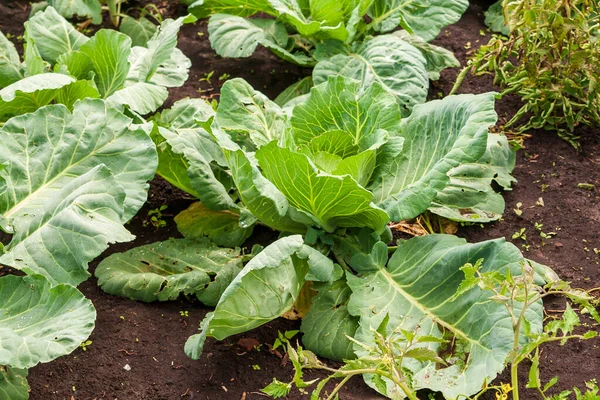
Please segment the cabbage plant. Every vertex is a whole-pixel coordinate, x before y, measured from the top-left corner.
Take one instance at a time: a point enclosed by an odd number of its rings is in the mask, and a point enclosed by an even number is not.
[[[36,13],[45,10],[48,6],[53,7],[62,16],[66,18],[71,18],[76,17],[87,20],[82,22],[81,26],[86,26],[90,23],[98,25],[102,23],[102,14],[103,10],[107,10],[111,21],[114,26],[119,28],[121,32],[125,33],[132,37],[140,45],[145,45],[146,41],[156,32],[156,26],[145,15],[150,14],[155,20],[161,21],[160,13],[154,4],[149,4],[140,9],[140,15],[138,19],[127,16],[122,13],[122,6],[128,0],[45,0],[34,3],[31,3],[31,8],[30,17]]]
[[[208,28],[211,45],[220,56],[233,58],[248,57],[261,45],[287,61],[303,66],[315,67],[313,78],[315,84],[325,82],[330,75],[340,74],[366,82],[379,82],[389,91],[398,96],[404,115],[408,115],[413,105],[425,102],[429,85],[428,79],[438,79],[440,71],[448,67],[461,66],[451,52],[428,42],[435,38],[444,26],[457,22],[469,3],[465,0],[361,0],[335,1],[261,0],[248,3],[235,0],[184,0],[190,12],[199,18],[210,17]],[[301,87],[310,87],[312,82],[305,80]],[[399,25],[403,30],[392,34]]]
[[[99,30],[91,39],[79,32],[52,7],[48,7],[25,23],[25,49],[22,60],[11,42],[0,32],[0,229],[8,235],[9,241],[0,245],[0,264],[24,271],[28,276],[7,275],[0,278],[0,398],[28,399],[27,370],[41,362],[47,362],[74,351],[92,333],[96,315],[94,307],[75,286],[89,277],[88,263],[102,253],[110,243],[131,241],[134,237],[124,226],[146,202],[148,183],[154,176],[158,162],[156,148],[149,134],[153,128],[137,115],[153,112],[167,99],[167,87],[181,86],[187,78],[190,61],[176,48],[178,31],[186,19],[166,20],[144,46],[133,46],[129,36],[110,30]]]
[[[431,1],[417,0],[348,0],[337,2],[322,0],[309,2],[294,0],[261,0],[243,3],[238,0],[183,0],[190,12],[199,18],[210,17],[209,31],[212,47],[223,57],[248,57],[253,53],[258,45],[262,45],[288,61],[301,65],[312,65],[335,47],[339,50],[352,43],[373,35],[390,32],[400,27],[428,42],[436,37],[444,26],[457,22],[468,6],[468,2],[463,0],[435,0]],[[259,13],[266,14],[272,18],[247,18]]]
[[[0,277],[0,398],[28,399],[27,369],[70,353],[92,333],[96,314],[93,304],[75,287],[89,276],[88,263],[101,254],[110,243],[130,241],[134,238],[124,226],[146,201],[148,181],[154,177],[157,164],[156,148],[149,135],[150,125],[134,125],[133,120],[100,99],[86,99],[75,102],[72,110],[62,104],[45,105],[33,112],[10,118],[0,129],[0,229],[10,236],[10,241],[0,245],[0,266],[8,266],[25,272],[27,276],[8,275]]]
[[[410,390],[425,388],[442,392],[449,398],[477,392],[503,369],[512,346],[511,318],[505,307],[493,301],[491,292],[473,286],[457,297],[456,289],[464,279],[463,265],[479,262],[485,272],[520,274],[527,262],[516,247],[499,239],[471,245],[452,235],[431,235],[388,246],[392,239],[387,223],[412,218],[428,210],[456,220],[483,222],[499,218],[505,208],[501,196],[492,189],[492,182],[509,188],[515,157],[504,136],[490,133],[488,128],[496,122],[493,93],[454,96],[415,106],[411,115],[404,119],[396,98],[377,82],[367,86],[351,78],[334,75],[304,96],[296,97],[282,107],[261,94],[241,79],[228,80],[222,88],[221,101],[215,110],[200,99],[181,100],[154,118],[155,128],[151,135],[159,152],[158,174],[200,200],[175,218],[183,238],[156,243],[108,257],[95,270],[101,287],[110,293],[144,301],[169,300],[185,293],[217,308],[201,322],[200,333],[191,337],[184,348],[191,358],[199,358],[207,337],[221,339],[256,328],[309,301],[302,323],[303,345],[318,355],[337,360],[360,357],[360,350],[349,337],[364,343],[372,339],[369,330],[388,318],[390,331],[401,329],[434,339],[423,342],[447,364],[442,366],[428,359],[413,360],[404,365],[411,375]],[[258,223],[280,232],[280,238],[268,246],[245,255],[239,248]],[[403,397],[402,390],[393,383],[366,374],[365,381],[386,396]],[[528,314],[531,330],[541,330],[542,306],[538,301]],[[451,341],[460,352],[447,348]]]
[[[131,37],[113,30],[103,29],[90,38],[79,32],[51,6],[36,14],[25,25],[25,50],[23,62],[19,57],[14,45],[0,32],[0,121],[5,121],[10,117],[34,111],[47,104],[63,104],[72,109],[75,102],[80,99],[91,98],[105,99],[109,106],[121,109],[125,106],[135,113],[144,115],[156,111],[168,97],[168,88],[182,86],[187,79],[191,62],[177,47],[177,35],[182,24],[190,20],[183,17],[176,20],[165,20],[146,46],[132,46]]]
[[[159,153],[158,173],[174,185],[198,198],[203,203],[176,218],[181,230],[193,230],[190,219],[203,220],[202,213],[226,210],[229,219],[236,214],[243,222],[244,230],[235,241],[230,230],[226,235],[212,234],[211,239],[224,246],[239,245],[247,238],[254,220],[280,231],[303,232],[308,224],[331,232],[341,220],[337,217],[331,222],[330,210],[315,209],[289,187],[281,176],[306,175],[306,184],[327,185],[339,181],[341,194],[353,193],[361,206],[352,214],[365,212],[365,221],[377,230],[390,220],[395,222],[413,218],[428,210],[445,217],[463,222],[487,222],[499,218],[504,209],[503,197],[492,188],[492,181],[508,190],[515,179],[510,175],[516,158],[505,136],[491,133],[487,129],[496,123],[493,93],[454,96],[416,106],[410,117],[402,118],[400,104],[378,82],[366,86],[353,79],[337,76],[313,88],[310,94],[294,98],[282,108],[239,78],[225,82],[221,92],[221,100],[216,111],[200,99],[185,99],[155,117],[157,127],[152,134]],[[338,204],[323,193],[324,204]],[[353,216],[351,226],[356,223],[357,216]]]

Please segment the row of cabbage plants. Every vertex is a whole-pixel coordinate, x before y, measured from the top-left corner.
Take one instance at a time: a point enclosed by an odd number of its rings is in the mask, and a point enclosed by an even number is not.
[[[456,22],[467,6],[467,2],[363,1],[330,2],[260,1],[242,8],[234,1],[189,3],[191,15],[165,20],[146,38],[102,28],[89,38],[64,18],[79,15],[98,20],[96,2],[80,0],[66,7],[58,0],[39,6],[25,24],[23,57],[0,32],[0,228],[10,240],[0,247],[0,264],[25,273],[0,276],[0,398],[28,399],[27,369],[71,352],[92,333],[95,321],[95,308],[76,287],[90,276],[87,265],[113,243],[133,240],[125,225],[145,203],[150,180],[157,174],[199,200],[174,218],[183,238],[146,245],[106,257],[95,270],[99,285],[108,293],[146,302],[172,300],[185,293],[214,308],[185,346],[186,354],[198,359],[207,337],[220,339],[258,327],[303,304],[303,351],[294,364],[300,371],[312,354],[357,365],[376,358],[371,350],[381,338],[401,338],[399,365],[363,369],[365,382],[390,398],[414,397],[418,389],[440,391],[448,400],[477,393],[508,365],[532,357],[539,344],[560,334],[543,328],[542,293],[564,293],[597,317],[589,294],[571,289],[548,269],[523,257],[518,248],[500,239],[473,244],[444,233],[395,242],[389,225],[427,213],[455,221],[484,223],[501,218],[505,203],[494,187],[511,188],[515,154],[504,135],[489,132],[497,120],[493,93],[461,95],[425,102],[430,79],[437,79],[442,69],[459,65],[451,52],[428,43],[445,25]],[[313,67],[313,74],[271,100],[240,78],[224,83],[217,107],[199,98],[178,100],[171,108],[157,112],[168,98],[168,88],[183,86],[192,63],[176,46],[181,26],[210,15],[209,38],[218,54],[229,57],[248,57],[260,44],[290,62]],[[279,232],[279,238],[266,247],[243,247],[258,224]],[[270,394],[287,394],[293,385],[275,382]],[[260,12],[275,18],[244,18]],[[306,385],[297,374],[296,387]]]

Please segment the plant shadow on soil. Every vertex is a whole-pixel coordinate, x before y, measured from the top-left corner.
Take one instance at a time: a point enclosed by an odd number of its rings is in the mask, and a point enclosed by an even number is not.
[[[161,400],[166,399],[261,399],[266,397],[258,391],[276,377],[287,382],[293,374],[292,366],[270,352],[267,345],[273,343],[278,331],[298,329],[299,322],[279,319],[250,332],[221,341],[209,340],[199,361],[192,361],[182,352],[185,340],[197,331],[199,322],[210,309],[186,299],[168,302],[147,304],[108,295],[101,291],[93,277],[79,287],[94,303],[98,312],[96,328],[90,338],[93,343],[84,351],[80,349],[53,362],[32,368],[29,375],[32,400],[81,399]],[[564,279],[573,281],[575,287],[591,288],[600,286],[600,256],[592,250],[600,247],[600,129],[577,128],[583,150],[580,154],[552,133],[535,132],[518,153],[515,174],[518,181],[513,190],[505,193],[506,211],[502,221],[482,226],[460,227],[458,234],[473,242],[503,237],[521,247],[525,242],[511,239],[513,233],[526,227],[528,251],[523,251],[527,257],[550,266]],[[166,106],[183,97],[217,98],[225,73],[232,77],[241,77],[272,99],[290,84],[310,74],[310,70],[282,62],[263,48],[248,59],[232,60],[218,58],[209,46],[205,20],[182,28],[178,46],[194,63],[186,86],[172,90]],[[90,273],[105,256],[141,245],[180,236],[172,218],[193,201],[158,177],[151,184],[148,202],[127,227],[138,237],[134,242],[114,245],[90,265]],[[546,381],[557,375],[561,378],[555,390],[583,387],[585,381],[600,376],[600,340],[596,339],[584,343],[573,341],[562,347],[556,344],[544,346],[542,354],[542,380]],[[458,23],[445,29],[434,43],[452,51],[463,64],[468,56],[491,37],[483,23],[483,11],[491,2],[474,1]],[[0,5],[0,30],[19,36],[30,9],[25,1],[1,0]],[[360,378],[353,378],[340,394],[342,400],[383,398],[365,386]],[[460,89],[460,93],[480,93],[497,89],[489,76],[474,78],[469,75]],[[443,71],[440,81],[432,84],[431,98],[447,94],[454,83],[458,69]],[[520,106],[518,99],[507,96],[496,104],[500,120],[506,121]],[[148,224],[148,211],[166,204],[166,227],[157,229]],[[175,1],[152,1],[169,16],[178,16],[186,10]],[[267,245],[276,235],[267,230],[257,230],[251,241]],[[544,231],[553,231],[558,234],[542,245],[534,223],[542,223]],[[562,301],[550,299],[545,306],[551,310],[559,310],[565,306]],[[590,183],[596,185],[593,191],[579,189],[577,183]],[[527,380],[527,365],[522,365],[520,379],[523,386]],[[513,210],[518,202],[522,203],[522,216],[518,217]],[[522,396],[527,399],[538,398],[536,393],[525,391]],[[288,399],[308,398],[294,390]],[[506,371],[497,382],[507,382],[511,379]],[[201,79],[214,70],[210,84]],[[257,348],[248,348],[248,343],[261,345]],[[541,196],[544,206],[535,205]],[[189,317],[182,316],[180,311],[188,311]],[[490,392],[482,399],[493,399]]]

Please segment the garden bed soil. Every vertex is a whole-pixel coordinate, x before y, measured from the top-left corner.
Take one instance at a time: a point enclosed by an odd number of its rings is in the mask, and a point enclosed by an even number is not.
[[[274,378],[289,380],[293,372],[291,365],[269,350],[279,331],[298,329],[299,322],[279,319],[250,332],[220,342],[208,340],[200,360],[192,361],[183,353],[185,339],[196,332],[200,321],[210,309],[185,299],[161,303],[146,304],[108,295],[98,288],[96,279],[92,277],[80,286],[83,293],[92,300],[98,312],[96,326],[86,350],[80,349],[53,362],[32,368],[29,374],[32,400],[81,400],[244,399],[249,400],[266,398],[258,391]],[[527,257],[550,266],[564,279],[570,280],[577,286],[589,289],[600,286],[600,256],[593,249],[600,249],[600,130],[581,127],[575,131],[581,138],[582,152],[578,152],[553,134],[536,130],[519,153],[514,174],[518,181],[513,190],[505,193],[506,212],[502,220],[492,224],[461,227],[458,234],[473,242],[503,237],[519,246],[530,245]],[[181,88],[171,90],[167,106],[186,96],[216,98],[220,86],[227,77],[242,77],[257,89],[273,98],[290,84],[310,74],[310,70],[284,62],[262,49],[248,59],[235,60],[218,58],[209,46],[205,20],[182,28],[178,46],[193,62],[189,81]],[[148,203],[127,226],[136,237],[135,242],[113,245],[89,267],[92,273],[99,261],[110,254],[179,235],[172,218],[193,201],[158,177],[151,184]],[[600,339],[586,342],[571,342],[561,347],[557,343],[542,348],[542,380],[546,381],[555,376],[561,377],[556,390],[585,386],[584,381],[600,377]],[[490,37],[483,23],[483,11],[489,2],[474,1],[458,23],[445,29],[434,43],[453,51],[461,62]],[[0,30],[19,36],[30,9],[27,2],[4,0],[0,2]],[[353,378],[340,394],[341,400],[381,398],[363,384],[361,378]],[[460,88],[459,93],[478,93],[495,90],[490,76],[476,78],[468,77]],[[443,71],[440,81],[432,85],[431,98],[450,92],[458,70]],[[504,121],[520,107],[518,99],[507,96],[496,104],[500,120]],[[149,224],[148,211],[167,204],[164,217],[167,227],[156,228]],[[175,1],[152,1],[168,16],[176,16],[186,11]],[[265,244],[274,238],[274,233],[260,229],[250,240]],[[544,232],[553,231],[558,234],[542,245],[534,223],[542,223]],[[551,299],[545,304],[549,310],[559,310],[565,306],[561,301]],[[527,243],[511,236],[522,228],[526,228]],[[594,183],[595,189],[590,191],[578,188],[578,183]],[[526,399],[535,399],[538,395],[529,390],[521,396]],[[521,370],[522,386],[528,380],[525,365]],[[294,390],[289,399],[308,398]],[[497,382],[509,382],[509,375],[505,372]],[[209,82],[199,80],[214,71]],[[522,202],[520,217],[513,211]]]

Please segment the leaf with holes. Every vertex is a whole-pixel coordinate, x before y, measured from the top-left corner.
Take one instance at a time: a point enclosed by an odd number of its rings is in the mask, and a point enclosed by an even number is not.
[[[273,140],[283,140],[289,121],[281,108],[261,93],[252,88],[244,79],[235,78],[226,82],[221,89],[221,98],[214,121],[220,129],[232,135],[241,134],[247,136],[251,145],[257,149]]]
[[[432,101],[416,107],[410,117],[401,121],[399,137],[403,139],[403,148],[398,152],[393,150],[394,142],[390,141],[378,160],[378,166],[368,187],[375,194],[375,202],[389,214],[393,222],[415,217],[429,208],[436,197],[450,182],[449,174],[451,170],[469,163],[476,163],[485,153],[488,141],[488,128],[496,123],[497,116],[494,109],[494,92],[478,95],[465,95],[451,96],[441,100]]]
[[[361,342],[372,345],[373,337],[370,330],[378,327],[387,315],[387,334],[400,329],[414,333],[416,337],[429,336],[446,339],[455,344],[455,348],[448,354],[445,344],[431,341],[421,345],[446,359],[447,366],[424,360],[406,360],[402,366],[411,371],[410,387],[414,390],[427,389],[442,392],[447,399],[454,399],[461,395],[470,395],[479,392],[484,384],[493,380],[503,369],[513,345],[513,330],[511,316],[503,304],[492,300],[493,292],[475,286],[455,298],[455,291],[465,277],[461,267],[467,263],[474,263],[483,258],[482,272],[494,271],[504,274],[509,269],[514,277],[521,274],[523,264],[527,262],[515,246],[500,239],[468,245],[465,240],[449,235],[431,235],[414,238],[402,243],[387,263],[373,263],[364,271],[359,263],[350,264],[362,275],[346,274],[352,292],[348,306],[349,313],[359,318],[359,327],[354,337]],[[390,381],[378,386],[372,375],[365,375],[365,382],[388,397],[404,397],[402,390]],[[541,301],[534,304],[525,314],[533,332],[541,332],[543,316]],[[361,346],[355,345],[354,349],[358,357],[366,353]]]
[[[173,300],[182,294],[195,296],[206,305],[215,306],[225,289],[242,268],[242,260],[239,255],[239,249],[221,248],[205,238],[201,239],[172,239],[134,248],[124,253],[115,253],[105,259],[98,265],[95,274],[102,289],[108,293],[146,302]]]
[[[489,134],[486,151],[482,157],[474,163],[463,164],[454,168],[448,172],[450,182],[436,197],[429,210],[444,217],[457,221],[482,223],[500,219],[506,206],[502,195],[494,190],[494,183],[506,190],[510,190],[510,186],[517,181],[510,175],[515,166],[516,155],[504,135],[496,134]]]

